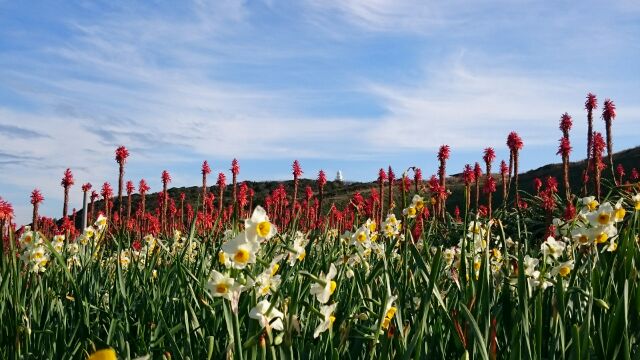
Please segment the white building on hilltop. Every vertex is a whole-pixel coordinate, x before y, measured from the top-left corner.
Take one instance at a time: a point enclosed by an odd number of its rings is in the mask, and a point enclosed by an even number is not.
[[[338,182],[343,182],[343,176],[341,170],[338,170],[336,174],[336,176],[335,181]]]

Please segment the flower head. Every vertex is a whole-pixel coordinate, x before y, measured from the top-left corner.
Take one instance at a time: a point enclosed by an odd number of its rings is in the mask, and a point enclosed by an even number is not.
[[[318,301],[323,304],[327,303],[330,297],[334,292],[336,288],[337,284],[333,279],[337,274],[337,270],[334,264],[331,264],[329,270],[327,274],[321,273],[318,278],[318,282],[311,285],[310,292],[311,295],[315,295]]]
[[[326,185],[327,181],[325,172],[322,170],[320,170],[318,174],[317,181],[318,184],[320,188],[322,188]]]
[[[320,308],[321,319],[321,323],[317,327],[314,332],[314,338],[316,338],[322,333],[326,331],[331,328],[335,320],[334,312],[336,307],[337,307],[337,303],[329,305],[322,305]]]
[[[123,165],[126,161],[126,160],[129,156],[130,155],[128,149],[124,146],[120,146],[116,149],[115,154],[115,159],[117,163]]]
[[[562,155],[563,157],[567,157],[569,156],[572,149],[569,138],[565,137],[561,137],[559,141],[559,145],[557,153],[558,155]]]
[[[220,189],[222,189],[226,187],[226,177],[224,173],[221,172],[218,174],[217,185]]]
[[[484,150],[483,160],[484,160],[486,164],[491,164],[494,160],[496,156],[495,153],[494,149],[490,147],[486,148]]]
[[[224,252],[225,258],[230,260],[233,267],[237,269],[243,269],[249,264],[256,263],[256,254],[259,249],[259,244],[248,240],[245,233],[243,232],[222,245],[221,250]]]
[[[468,185],[475,181],[475,175],[474,171],[471,166],[472,165],[466,164],[462,173],[463,180],[466,185]]]
[[[616,109],[615,105],[613,101],[609,99],[606,99],[603,104],[603,108],[602,117],[605,121],[605,122],[610,123],[616,116]]]
[[[7,221],[13,218],[14,212],[12,205],[8,202],[4,200],[0,197],[0,221]],[[0,233],[4,230],[0,228]]]
[[[102,197],[106,199],[109,198],[111,198],[113,194],[113,191],[111,185],[107,182],[105,182],[102,187],[101,192]]]
[[[250,218],[245,220],[245,225],[246,237],[249,241],[257,243],[271,239],[277,232],[275,225],[271,223],[264,208],[257,206],[254,210]]]
[[[284,328],[282,320],[284,314],[278,310],[267,300],[260,300],[255,307],[250,310],[249,317],[258,320],[261,327],[264,328],[268,326],[272,329],[282,331]]]
[[[236,283],[234,279],[215,270],[213,270],[207,284],[212,296],[217,297],[222,297],[228,299],[230,302],[232,299],[233,293],[240,290],[240,284]]]
[[[523,146],[523,142],[519,135],[515,132],[511,132],[508,136],[506,145],[509,147],[510,151],[515,152],[519,151]]]
[[[586,98],[585,105],[585,109],[590,111],[596,109],[597,107],[597,99],[595,94],[589,93],[588,93]]]
[[[474,168],[475,181],[481,178],[483,173],[480,164],[477,162],[476,161]]]
[[[439,161],[442,162],[447,160],[448,158],[449,160],[450,153],[450,149],[449,145],[442,145],[439,149],[438,156],[437,156]]]
[[[139,183],[138,190],[139,193],[142,194],[146,194],[150,189],[149,185],[147,183],[144,179],[141,179]]]
[[[384,169],[381,168],[379,171],[378,179],[377,180],[379,184],[383,184],[387,179],[387,175]]]
[[[82,188],[81,186],[83,192],[87,192],[92,189],[92,184],[90,183],[86,183],[82,185]]]
[[[211,169],[207,161],[205,160],[202,165],[201,169],[201,173],[204,175],[207,175],[211,173]]]
[[[74,185],[75,181],[74,180],[73,175],[70,169],[68,168],[67,168],[64,173],[64,175],[61,181],[61,185],[66,188],[70,187],[70,186]]]
[[[130,195],[135,191],[135,187],[134,183],[130,180],[126,182],[126,191],[128,195]]]
[[[559,128],[564,133],[568,133],[570,130],[572,126],[572,120],[571,116],[567,113],[566,112],[561,116]]]
[[[34,205],[40,204],[44,199],[44,198],[42,194],[39,189],[34,189],[31,194],[31,204]]]
[[[298,179],[302,174],[303,172],[299,163],[298,160],[294,160],[292,167],[292,173],[294,177],[294,179]]]
[[[163,170],[161,177],[161,180],[164,186],[165,186],[169,183],[170,183],[172,179],[171,178],[170,174],[167,170]]]
[[[504,160],[502,160],[500,166],[500,171],[502,175],[507,176],[508,174],[509,168],[507,164]]]
[[[230,170],[232,173],[232,175],[237,176],[239,173],[240,169],[239,165],[238,160],[234,158],[232,161]]]

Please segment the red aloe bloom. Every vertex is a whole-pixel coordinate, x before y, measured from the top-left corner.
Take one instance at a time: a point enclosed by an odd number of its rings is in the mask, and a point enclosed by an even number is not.
[[[476,161],[474,168],[474,172],[475,180],[477,180],[482,177],[483,174],[482,169],[479,163],[477,162]]]
[[[165,187],[168,183],[170,183],[172,179],[171,178],[170,174],[167,170],[163,170],[161,177],[162,182]]]
[[[120,146],[116,149],[115,154],[115,159],[117,163],[123,165],[126,161],[130,154],[128,150],[125,146]]]
[[[562,155],[563,157],[567,157],[569,156],[572,149],[569,138],[567,137],[562,137],[559,141],[559,147],[557,153],[558,155]]]
[[[33,205],[37,205],[44,201],[44,198],[42,194],[39,189],[34,189],[31,194],[31,204]]]
[[[487,165],[487,166],[489,170],[486,172],[490,173],[491,164],[495,159],[496,155],[494,149],[490,147],[484,149],[484,152],[483,159]]]
[[[387,180],[387,175],[384,169],[381,168],[379,171],[378,179],[377,180],[379,184],[382,184],[386,182]]]
[[[640,177],[640,175],[637,169],[636,168],[632,168],[630,176],[631,180],[635,181],[639,179]]]
[[[534,178],[533,182],[534,188],[534,190],[537,192],[535,193],[539,193],[541,189],[543,184],[541,180],[538,178]]]
[[[322,188],[326,185],[327,181],[325,172],[322,170],[320,170],[318,174],[317,181],[319,187]]]
[[[183,201],[186,199],[186,194],[183,192],[181,192],[179,198],[180,196],[180,200]]]
[[[601,133],[597,132],[594,132],[593,141],[593,157],[594,163],[597,168],[601,170],[605,168],[605,164],[602,160],[603,153],[606,146],[604,139]]]
[[[508,136],[507,141],[507,145],[512,152],[519,151],[523,146],[523,142],[519,135],[515,132],[511,132]]]
[[[308,202],[313,196],[313,191],[311,187],[307,185],[305,189],[305,197]]]
[[[238,196],[238,204],[241,209],[245,207],[246,206],[248,202],[247,198],[249,190],[247,185],[246,182],[242,182],[239,187]]]
[[[71,186],[75,183],[73,175],[70,169],[68,168],[67,168],[64,173],[64,175],[61,181],[61,185],[66,188],[70,187]]]
[[[226,186],[226,177],[224,173],[221,172],[218,174],[217,185],[220,188],[225,188]]]
[[[563,133],[566,138],[572,126],[572,120],[571,116],[567,113],[565,112],[561,117],[559,128]]]
[[[133,182],[130,179],[126,184],[126,189],[127,195],[131,195],[135,190],[135,186]]]
[[[626,174],[624,167],[622,164],[618,164],[616,168],[616,172],[617,174],[621,181]]]
[[[234,158],[232,161],[231,168],[232,175],[237,176],[239,173],[240,169],[239,165],[238,160]]]
[[[87,192],[92,189],[92,184],[90,183],[86,183],[82,185],[82,190],[83,192]]]
[[[494,178],[490,176],[491,177],[487,177],[487,179],[484,185],[483,191],[488,194],[492,193],[496,191],[496,182]]]
[[[150,189],[149,185],[147,183],[144,179],[141,179],[138,186],[138,192],[141,194],[146,194]]]
[[[293,172],[292,173],[294,177],[294,180],[296,180],[302,175],[303,171],[302,171],[299,163],[296,159],[293,163],[292,168]]]
[[[566,208],[564,213],[563,218],[566,221],[570,221],[574,219],[576,215],[576,209],[574,205],[570,202],[569,202]]]
[[[429,189],[432,194],[439,194],[440,192],[440,182],[437,176],[436,175],[432,175],[429,180],[428,183]]]
[[[505,176],[508,175],[508,171],[509,169],[507,163],[503,160],[502,159],[500,166],[500,170],[501,174]]]
[[[442,145],[439,150],[438,155],[438,160],[441,162],[448,160],[450,156],[450,149],[449,145]]]
[[[585,103],[585,109],[591,111],[597,108],[597,99],[595,94],[589,93],[588,92]]]
[[[552,176],[548,176],[546,179],[546,189],[550,190],[551,192],[556,193],[558,190],[558,182],[556,178]]]
[[[90,197],[91,201],[94,201],[99,198],[99,195],[97,191],[93,190],[91,193]]]
[[[201,173],[204,175],[207,175],[211,173],[211,168],[209,166],[208,162],[205,160],[202,165]]]
[[[392,169],[391,166],[389,166],[387,176],[388,174],[388,180],[391,184],[392,183],[395,181],[395,174]]]
[[[113,193],[113,191],[111,185],[107,182],[105,182],[102,187],[101,192],[102,197],[106,200],[107,199],[112,197]]]
[[[466,164],[462,173],[462,177],[465,184],[466,185],[470,185],[475,179],[475,174],[471,166],[472,165]]]
[[[13,218],[14,212],[12,205],[8,202],[4,200],[0,196],[0,223],[11,220]],[[1,239],[3,229],[0,226],[0,237]],[[4,244],[0,244],[1,247]]]
[[[609,99],[606,99],[603,104],[603,108],[602,117],[605,121],[605,122],[610,123],[616,116],[616,109],[615,105],[613,101]]]
[[[423,177],[421,169],[416,167],[414,170],[414,181],[415,183],[419,183],[423,181]]]

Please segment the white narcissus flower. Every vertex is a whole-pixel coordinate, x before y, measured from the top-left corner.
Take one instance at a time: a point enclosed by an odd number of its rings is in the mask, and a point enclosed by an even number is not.
[[[296,261],[301,261],[305,258],[306,254],[306,250],[305,248],[308,242],[303,233],[297,230],[294,240],[292,248],[293,252],[289,251],[288,257],[289,265],[292,266],[294,265]]]
[[[533,288],[538,288],[539,286],[543,290],[553,285],[547,278],[547,277],[542,275],[541,271],[535,270],[531,275],[528,280],[529,286]]]
[[[549,236],[545,242],[541,245],[542,251],[545,257],[552,257],[554,260],[560,257],[566,246],[565,242],[555,240],[553,237]]]
[[[617,231],[616,226],[610,225],[608,226],[601,226],[589,229],[588,230],[589,237],[591,241],[597,244],[602,244],[608,241],[608,240],[612,240],[613,237],[617,235]]]
[[[633,195],[631,199],[633,203],[634,208],[636,211],[640,211],[640,194],[635,194],[637,195]]]
[[[275,330],[282,331],[284,327],[283,326],[282,318],[285,315],[274,307],[271,307],[271,303],[267,300],[260,300],[255,307],[250,310],[249,317],[258,320],[259,324],[263,328],[270,326],[270,328]]]
[[[591,225],[595,227],[600,226],[607,226],[613,223],[614,219],[614,209],[609,202],[603,204],[595,211],[591,212],[586,215],[587,219]]]
[[[416,194],[416,195],[413,196],[412,201],[412,205],[419,213],[424,207],[424,201],[423,197],[420,196]]]
[[[385,237],[391,238],[399,235],[401,228],[401,221],[397,219],[394,214],[389,214],[386,219],[381,225],[381,231]]]
[[[52,240],[52,245],[54,249],[57,253],[62,253],[63,249],[64,251],[64,246],[65,236],[63,235],[55,235]]]
[[[249,241],[258,243],[272,238],[277,232],[275,225],[271,223],[266,213],[265,209],[258,205],[254,210],[250,218],[245,220],[245,225],[246,237]]]
[[[94,224],[100,231],[104,230],[107,225],[107,219],[104,215],[100,214],[96,220]]]
[[[574,269],[574,260],[568,260],[570,261],[563,262],[559,264],[551,270],[551,275],[554,276],[558,275],[558,274],[564,277],[568,276],[570,272]]]
[[[397,309],[393,304],[397,298],[395,295],[388,298],[386,304],[385,302],[384,315],[385,313],[384,318],[381,324],[381,328],[386,330],[390,324],[397,310]]]
[[[255,281],[255,285],[257,285],[258,296],[265,296],[271,294],[272,290],[276,291],[281,282],[281,276],[276,274],[279,268],[279,264],[275,260],[257,277]]]
[[[588,229],[580,227],[572,230],[571,234],[573,242],[581,246],[587,245],[591,243],[593,239],[590,238],[589,233],[589,229]]]
[[[584,197],[580,199],[580,202],[583,206],[582,210],[581,208],[581,213],[585,213],[591,212],[596,210],[599,204],[597,200],[596,201],[595,196],[590,196],[588,197]]]
[[[528,276],[532,276],[536,268],[539,263],[539,261],[537,258],[533,258],[528,255],[527,254],[524,258],[524,267],[525,275]]]
[[[402,213],[409,219],[412,219],[416,217],[417,213],[417,209],[413,206],[408,206],[410,207],[405,208]]]
[[[626,210],[624,208],[622,203],[623,199],[621,197],[614,207],[614,214],[613,219],[615,223],[621,222],[623,221],[626,214]]]
[[[331,263],[329,271],[326,276],[322,272],[319,278],[320,283],[315,283],[311,285],[310,294],[315,295],[319,302],[323,304],[327,303],[330,297],[333,293],[337,285],[333,279],[337,273],[336,267]]]
[[[244,269],[248,264],[256,263],[256,254],[259,249],[259,245],[257,242],[249,241],[246,237],[244,232],[242,232],[233,239],[222,245],[221,250],[226,254],[224,254],[231,262],[232,267],[238,269]]]
[[[236,283],[234,279],[215,270],[213,270],[208,281],[207,285],[211,292],[212,296],[217,297],[222,297],[227,299],[231,301],[234,292],[238,292],[240,289],[240,285]]]
[[[321,322],[317,327],[314,332],[314,338],[316,338],[322,333],[326,331],[331,328],[335,320],[335,316],[333,314],[338,303],[335,303],[331,305],[324,305],[320,307],[320,313],[322,314]]]
[[[351,241],[352,244],[358,246],[365,248],[365,249],[370,247],[371,243],[370,230],[367,226],[362,226],[356,230],[355,233],[353,233]]]

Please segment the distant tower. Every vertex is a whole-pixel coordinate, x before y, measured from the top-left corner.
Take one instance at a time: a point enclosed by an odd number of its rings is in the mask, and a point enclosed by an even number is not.
[[[336,176],[335,181],[341,183],[343,182],[343,176],[341,170],[338,170]]]

